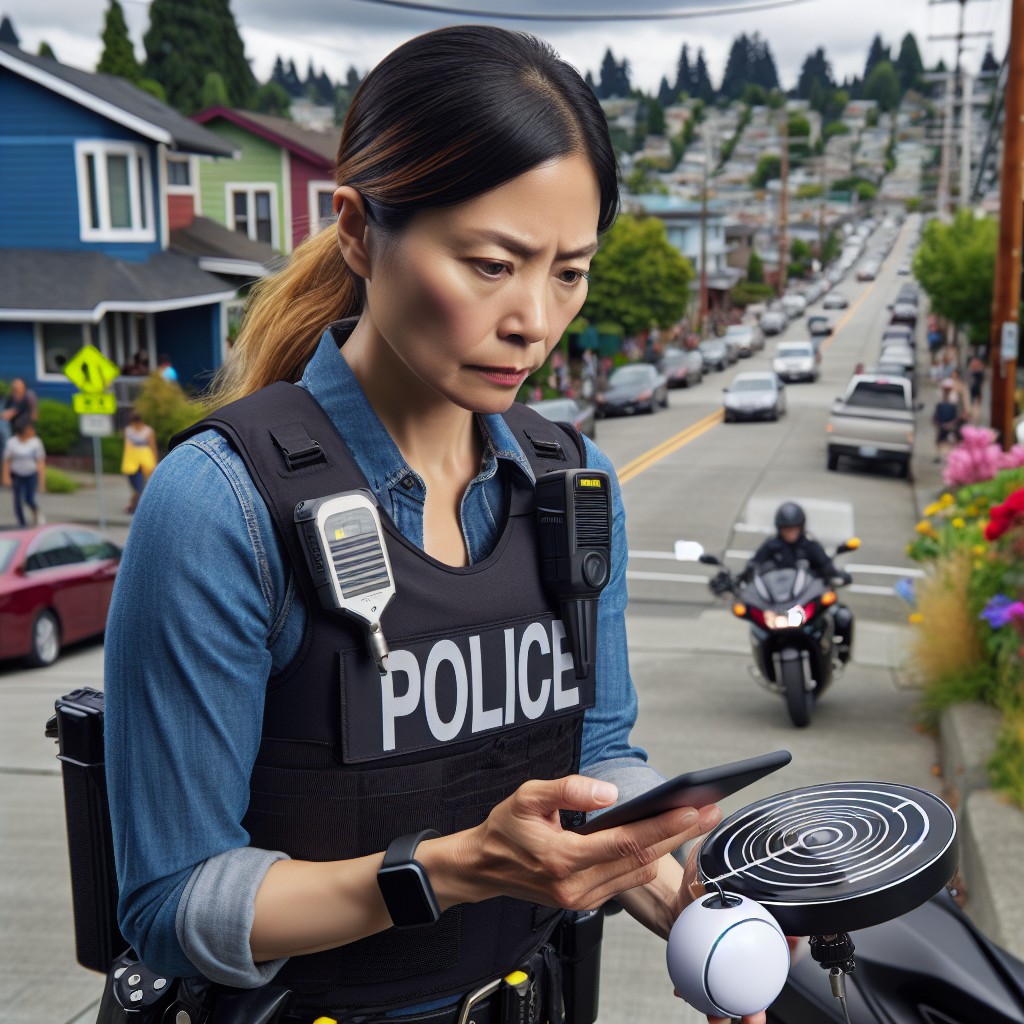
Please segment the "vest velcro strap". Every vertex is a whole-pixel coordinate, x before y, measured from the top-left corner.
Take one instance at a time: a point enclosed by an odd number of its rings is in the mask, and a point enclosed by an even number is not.
[[[540,458],[555,461],[567,461],[566,455],[560,443],[552,439],[544,439],[533,436],[529,431],[524,429],[523,433],[533,447],[534,454]]]
[[[281,453],[289,470],[304,468],[326,461],[326,455],[320,443],[310,437],[301,423],[288,423],[270,431],[272,440]]]

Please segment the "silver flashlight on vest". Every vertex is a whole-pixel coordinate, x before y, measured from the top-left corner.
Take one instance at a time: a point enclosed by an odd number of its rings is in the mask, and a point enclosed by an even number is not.
[[[342,612],[360,622],[364,626],[368,650],[382,676],[387,673],[388,646],[380,624],[381,614],[396,592],[393,575],[375,499],[368,491],[358,490],[299,502],[294,511],[294,519],[316,590],[325,609]]]
[[[597,602],[610,577],[612,524],[612,494],[610,477],[606,472],[584,469],[570,469],[546,474],[536,482],[536,510],[542,579],[547,589],[559,602],[562,619],[571,648],[577,678],[585,678],[594,665],[597,635]]]

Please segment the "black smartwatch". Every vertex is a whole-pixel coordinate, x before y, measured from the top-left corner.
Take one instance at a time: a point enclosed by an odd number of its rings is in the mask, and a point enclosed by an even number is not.
[[[394,926],[401,928],[433,924],[439,920],[441,913],[428,876],[424,867],[413,857],[417,847],[422,840],[439,837],[439,832],[430,829],[397,837],[388,847],[377,875],[378,884]]]

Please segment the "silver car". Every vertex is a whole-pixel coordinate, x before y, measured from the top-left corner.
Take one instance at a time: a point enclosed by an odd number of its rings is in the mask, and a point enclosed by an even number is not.
[[[788,325],[789,319],[786,313],[781,310],[768,310],[760,317],[760,325],[762,332],[766,335],[773,335],[778,334],[785,330]]]
[[[753,326],[746,324],[737,324],[728,326],[724,339],[728,343],[733,340],[737,347],[738,356],[742,358],[751,356],[758,348],[764,346],[759,333]]]
[[[814,344],[809,341],[782,341],[776,347],[772,367],[776,375],[783,381],[816,381],[818,377],[818,362]]]
[[[729,387],[725,389],[723,402],[725,423],[746,419],[763,419],[776,420],[786,412],[786,400],[784,386],[774,373],[766,372],[745,372],[736,375]]]

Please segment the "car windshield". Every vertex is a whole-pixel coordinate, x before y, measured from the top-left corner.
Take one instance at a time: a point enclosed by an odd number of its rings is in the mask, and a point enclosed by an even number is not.
[[[846,404],[860,407],[893,410],[907,410],[906,392],[903,384],[895,382],[874,381],[870,382],[863,381],[858,383],[847,399]]]
[[[705,341],[700,344],[700,349],[704,351],[715,351],[721,348],[723,343],[719,341]]]
[[[731,391],[747,391],[770,390],[774,387],[770,378],[739,378],[734,380],[729,389]]]
[[[649,366],[625,366],[614,370],[609,379],[609,386],[633,386],[650,383],[653,369]]]
[[[554,420],[572,420],[576,413],[575,404],[567,400],[550,400],[539,402],[532,406],[536,411],[545,417]]]
[[[726,336],[731,337],[745,337],[751,334],[751,328],[741,325],[735,325],[727,327]]]
[[[663,365],[672,367],[685,364],[688,360],[686,353],[680,352],[674,352],[672,353],[666,353],[663,359]]]
[[[814,355],[812,346],[802,344],[781,345],[777,350],[777,355],[783,358],[806,357]]]
[[[17,541],[10,539],[0,538],[0,572],[7,569],[18,547]]]

